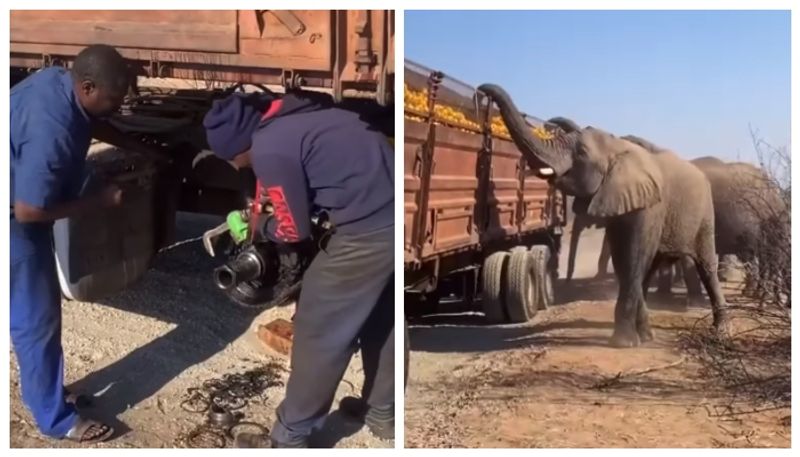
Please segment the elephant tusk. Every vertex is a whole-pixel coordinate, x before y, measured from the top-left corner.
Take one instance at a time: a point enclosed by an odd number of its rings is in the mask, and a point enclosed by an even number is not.
[[[538,172],[540,175],[545,176],[550,176],[554,174],[554,170],[552,168],[546,167],[544,168],[540,168]]]

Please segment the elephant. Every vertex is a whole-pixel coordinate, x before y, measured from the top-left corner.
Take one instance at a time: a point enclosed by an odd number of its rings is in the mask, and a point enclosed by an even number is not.
[[[605,228],[604,218],[595,218],[586,214],[578,214],[573,207],[574,216],[570,240],[570,244],[566,277],[566,281],[571,281],[574,273],[574,268],[578,245],[581,234],[586,228]],[[552,133],[557,128],[566,133],[576,132],[580,130],[580,126],[572,120],[562,117],[554,117],[545,122],[545,127]],[[606,276],[610,259],[610,250],[607,236],[604,234],[601,250],[598,260],[598,264],[596,278],[600,278]],[[665,272],[669,269],[671,270],[672,266],[664,265],[659,272],[659,279],[667,277]],[[655,147],[642,146],[651,151],[655,151]],[[669,279],[671,285],[672,276],[670,273]]]
[[[574,272],[574,268],[578,245],[581,234],[586,228],[605,228],[603,219],[591,217],[587,214],[575,214],[571,231],[566,280],[571,282]],[[555,117],[550,119],[545,124],[552,133],[556,127],[567,133],[580,130],[579,125],[572,121],[562,117]],[[601,250],[598,260],[597,279],[607,275],[610,252],[607,236],[604,234]],[[659,293],[669,293],[672,283],[672,273],[673,265],[662,265],[658,272],[659,276]],[[652,152],[658,151],[655,146],[638,137],[634,137],[637,143]],[[683,261],[675,264],[674,268],[682,278],[686,263]],[[693,282],[692,287],[697,284],[696,288],[699,292],[699,283]]]
[[[737,162],[725,162],[716,157],[704,156],[690,161],[703,172],[711,184],[715,224],[715,244],[717,253],[721,258],[725,256],[736,256],[743,264],[753,264],[759,244],[763,239],[763,222],[786,209],[778,189],[772,185],[769,176],[761,169],[749,163]],[[702,295],[691,263],[682,262],[689,299],[696,299]],[[763,265],[754,276],[749,270],[745,282],[745,290],[760,292],[760,288],[769,272],[769,265]],[[634,135],[621,137],[655,153],[665,149]],[[668,291],[671,280],[667,279],[659,284],[659,289]]]
[[[713,327],[720,337],[727,334],[728,320],[725,300],[717,276],[717,258],[714,241],[714,215],[710,182],[697,167],[670,151],[654,154],[637,144],[591,126],[579,130],[555,134],[553,138],[543,139],[535,135],[506,91],[495,84],[482,84],[477,90],[495,102],[513,141],[532,170],[550,169],[547,175],[553,185],[564,193],[575,197],[573,208],[578,213],[604,219],[613,264],[619,287],[614,316],[614,330],[609,342],[612,347],[634,347],[653,338],[646,302],[646,285],[660,263],[687,255],[693,258],[712,303]]]
[[[604,228],[605,224],[605,220],[601,218],[594,218],[586,214],[579,214],[575,211],[573,199],[573,214],[575,214],[572,225],[572,230],[570,238],[570,246],[566,277],[567,282],[571,280],[574,272],[575,258],[580,235],[584,229],[593,227],[598,228]],[[563,117],[554,117],[545,122],[545,128],[552,133],[558,133],[559,130],[568,133],[580,131],[580,126],[573,121]],[[610,259],[610,250],[607,240],[604,236],[601,252],[598,262],[598,270],[597,277],[601,277],[607,275],[607,266]]]
[[[727,163],[715,157],[705,156],[690,161],[705,174],[711,185],[715,217],[715,246],[719,257],[734,256],[746,264],[753,261],[760,235],[760,220],[779,211],[783,204],[776,188],[764,184],[769,182],[769,177],[760,169],[750,164],[738,162]],[[684,277],[688,294],[688,302],[702,301],[701,285],[690,259],[685,258],[675,264],[675,274]],[[568,261],[567,280],[571,279],[574,260],[581,231],[591,224],[598,225],[596,221],[585,215],[574,218]],[[673,275],[672,266],[666,266],[659,271],[658,293],[665,295],[670,293]],[[757,277],[749,273],[745,281],[747,290],[754,290],[764,283],[763,276],[768,273],[768,268],[760,268]],[[654,153],[666,150],[649,141],[633,135],[626,135],[621,138],[635,143]],[[598,260],[598,277],[607,271],[608,255],[602,252]]]
[[[574,267],[580,236],[585,228],[605,228],[604,221],[584,214],[574,216],[571,234],[567,265],[566,281],[570,282],[574,274]],[[665,262],[661,264],[657,272],[658,284],[658,295],[663,296],[669,295],[674,281],[685,278],[685,272],[695,272],[690,258],[685,257],[673,264]],[[596,279],[602,278],[608,275],[608,265],[611,259],[608,237],[604,234],[601,251],[598,257]],[[703,299],[700,290],[700,284],[695,273],[686,282],[688,294],[687,302],[698,302]]]

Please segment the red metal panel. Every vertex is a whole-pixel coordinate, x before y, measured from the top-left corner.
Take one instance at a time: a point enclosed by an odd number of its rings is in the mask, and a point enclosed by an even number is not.
[[[550,190],[547,181],[534,176],[525,178],[523,189],[523,212],[520,227],[521,231],[527,231],[539,229],[545,227],[551,218],[548,212],[549,208],[546,207]]]
[[[418,209],[417,201],[421,187],[421,183],[419,175],[421,164],[418,159],[421,155],[421,150],[427,138],[428,124],[406,119],[404,136],[405,140],[404,147],[404,258],[406,262],[414,260],[416,254],[414,246],[413,230],[418,222]]]
[[[426,218],[426,227],[422,252],[422,257],[477,243],[478,237],[474,229],[475,195],[478,183],[476,172],[477,157],[482,144],[481,137],[452,128],[439,125],[436,131],[436,145],[433,155],[433,166]]]
[[[301,68],[313,70],[328,70],[332,67],[331,50],[333,46],[332,19],[332,11],[326,10],[313,11],[305,10],[284,11],[279,14],[287,14],[304,27],[303,32],[299,34],[281,21],[282,17],[265,10],[241,10],[239,14],[240,52],[242,56],[260,56],[271,59],[284,59],[291,56],[295,63],[284,68]]]
[[[519,172],[519,166],[521,154],[511,142],[503,140],[495,139],[493,143],[491,161],[490,183],[487,196],[488,200],[489,225],[486,230],[481,236],[482,241],[488,241],[495,238],[518,233],[517,218],[520,185]]]
[[[10,11],[10,38],[12,43],[30,43],[86,46],[97,42],[124,48],[142,48],[168,50],[236,53],[237,49],[237,14],[236,10],[218,11],[133,10],[97,11],[89,10],[75,11],[46,10],[42,11]]]
[[[337,98],[374,98],[382,105],[390,104],[393,87],[393,24],[394,12],[383,10],[112,10],[47,10],[31,11],[17,10],[10,13],[10,62],[13,67],[36,68],[51,64],[66,65],[88,44],[105,43],[116,47],[124,57],[131,60],[138,74],[153,77],[169,77],[204,81],[247,82],[331,89]]]

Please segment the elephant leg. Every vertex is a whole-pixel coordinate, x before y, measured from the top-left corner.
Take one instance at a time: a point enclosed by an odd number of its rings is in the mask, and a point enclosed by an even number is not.
[[[659,285],[666,268],[665,264],[666,260],[664,256],[657,253],[654,257],[650,266],[646,273],[642,286],[644,299],[646,300],[648,295],[651,282],[654,275],[658,277]]]
[[[671,283],[671,286],[678,287],[682,287],[686,286],[686,275],[686,265],[685,260],[688,258],[684,258],[682,262],[681,260],[675,262],[674,267],[674,276]]]
[[[643,283],[656,255],[657,241],[660,236],[660,228],[653,230],[645,226],[645,213],[640,211],[617,217],[610,221],[606,228],[611,252],[612,261],[619,284],[619,293],[615,308],[614,332],[610,340],[610,345],[614,347],[634,347],[640,344],[642,335],[651,336],[643,290]]]
[[[662,267],[658,271],[658,285],[657,292],[658,296],[664,298],[669,296],[671,292],[672,285],[673,279],[673,268],[672,261],[668,263],[662,263]]]
[[[744,286],[741,294],[748,297],[754,297],[757,290],[760,277],[760,268],[758,263],[758,259],[754,256],[749,256],[743,255],[740,259],[744,269]]]
[[[696,266],[692,258],[687,256],[681,259],[679,263],[682,270],[687,292],[687,305],[700,304],[704,302],[701,289],[701,285]]]
[[[649,324],[649,314],[646,302],[650,283],[654,274],[659,271],[663,272],[665,259],[662,255],[656,253],[654,256],[650,266],[646,273],[642,283],[642,300],[637,310],[636,324],[640,342],[646,342],[654,339],[654,332]]]
[[[718,266],[718,277],[721,282],[729,282],[734,280],[735,260],[735,256],[731,254],[721,255],[719,257],[720,260]]]
[[[726,309],[726,304],[717,275],[717,257],[716,255],[713,236],[706,236],[705,239],[701,240],[697,255],[694,259],[698,275],[704,286],[711,302],[713,321],[713,327],[719,336],[727,336],[729,323]]]
[[[602,277],[608,275],[608,266],[611,254],[608,237],[607,233],[604,234],[603,242],[600,255],[598,259],[598,270],[597,277]]]
[[[576,215],[573,221],[573,225],[570,237],[570,246],[568,256],[568,263],[567,267],[566,280],[570,282],[574,274],[575,260],[580,237],[582,232],[585,228],[586,224],[584,220],[585,216]]]

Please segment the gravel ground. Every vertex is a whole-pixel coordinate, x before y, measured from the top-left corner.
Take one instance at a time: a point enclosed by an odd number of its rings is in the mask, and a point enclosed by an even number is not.
[[[560,447],[790,447],[791,431],[785,422],[788,409],[733,417],[716,417],[714,408],[730,402],[730,396],[717,381],[705,375],[697,362],[678,349],[678,337],[710,312],[706,307],[677,311],[674,303],[661,306],[651,299],[651,323],[656,332],[656,340],[636,349],[612,349],[606,344],[613,330],[613,307],[617,291],[615,279],[593,280],[602,232],[588,229],[583,235],[575,278],[567,288],[560,280],[557,295],[558,305],[538,313],[532,322],[522,325],[485,326],[482,316],[473,314],[427,316],[410,324],[411,357],[405,404],[405,446],[422,448],[479,447],[547,448]],[[725,290],[728,300],[742,300],[730,283]]]
[[[180,447],[179,439],[203,421],[204,415],[184,411],[180,404],[186,390],[212,378],[238,372],[274,361],[283,367],[280,377],[284,383],[288,374],[288,360],[266,349],[255,336],[256,327],[278,317],[291,318],[293,305],[259,313],[247,311],[232,304],[216,290],[210,280],[210,273],[216,262],[207,256],[199,242],[187,244],[161,254],[150,271],[131,288],[100,303],[63,302],[63,340],[66,368],[66,382],[71,390],[95,394],[94,405],[86,414],[109,421],[118,431],[116,439],[98,446],[145,448]],[[376,439],[362,426],[333,410],[324,426],[311,438],[314,447],[393,447],[395,443]],[[11,364],[11,447],[74,447],[73,443],[44,438],[38,432],[20,398],[17,365],[12,351]],[[243,411],[245,419],[271,428],[274,412],[284,394],[283,385],[268,388],[263,403],[248,405]],[[178,239],[193,238],[220,221],[215,218],[180,214],[178,225]],[[337,392],[336,406],[340,397],[359,394],[363,377],[360,358],[355,356]]]

